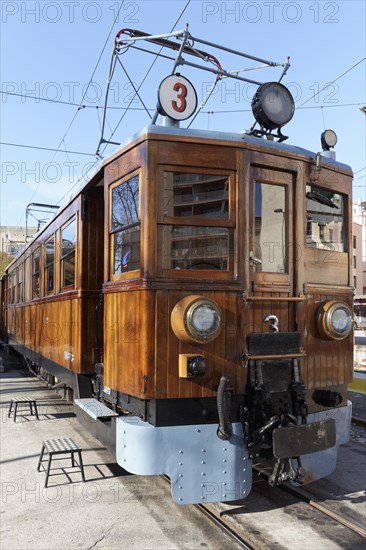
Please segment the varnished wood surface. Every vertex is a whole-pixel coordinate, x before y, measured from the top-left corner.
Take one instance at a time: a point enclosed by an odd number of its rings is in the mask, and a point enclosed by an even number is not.
[[[349,253],[338,254],[336,264],[328,268],[324,251],[316,251],[321,262],[313,260],[314,251],[306,246],[305,186],[308,182],[351,195],[351,176],[339,167],[323,169],[318,175],[302,154],[289,155],[263,147],[221,140],[214,143],[193,138],[151,135],[146,139],[142,137],[107,161],[104,169],[85,187],[86,204],[81,193],[70,203],[11,266],[9,272],[23,263],[25,295],[24,304],[9,304],[7,315],[8,328],[12,335],[31,349],[76,372],[93,372],[98,355],[97,342],[104,337],[105,384],[113,389],[142,398],[206,397],[215,395],[220,376],[226,373],[236,394],[244,392],[247,376],[247,336],[254,332],[268,332],[270,326],[262,319],[271,313],[278,317],[281,331],[299,331],[306,356],[300,360],[302,378],[309,388],[347,383],[352,375],[352,337],[342,342],[320,340],[314,321],[319,303],[327,299],[339,299],[351,303],[351,270]],[[216,171],[230,175],[229,219],[216,224],[236,229],[235,245],[228,272],[163,270],[158,236],[159,224],[175,221],[161,216],[161,174],[166,168]],[[287,190],[286,212],[290,213],[286,239],[295,245],[289,249],[287,273],[259,273],[250,265],[249,254],[253,228],[254,199],[253,192],[255,180],[285,186]],[[110,187],[138,171],[140,179],[141,249],[141,270],[112,283],[109,267],[109,235]],[[59,239],[61,225],[77,214],[79,231],[76,289],[61,293],[59,272],[60,250],[56,249],[55,294],[32,300],[31,291],[32,252],[54,234]],[[224,327],[216,341],[206,345],[191,345],[180,342],[170,328],[170,314],[175,304],[186,295],[195,293],[214,299],[223,311]],[[207,369],[204,377],[192,379],[178,378],[179,353],[204,354]],[[98,313],[99,293],[103,288],[104,322]],[[242,301],[243,291],[253,300]],[[104,174],[104,186],[95,187]],[[65,352],[74,355],[74,360],[65,359]],[[304,291],[305,301],[295,301]],[[191,225],[199,225],[201,221],[194,219]]]
[[[103,188],[95,188],[90,191],[87,202],[83,204],[81,194],[49,224],[28,247],[24,253],[12,263],[11,270],[23,266],[24,290],[23,301],[16,304],[8,304],[8,330],[10,338],[19,344],[77,373],[94,372],[95,357],[99,355],[95,349],[96,335],[96,313],[103,277],[103,257],[104,221]],[[61,255],[60,228],[70,219],[75,216],[78,221],[78,240],[76,256],[76,271],[75,288],[60,293],[60,259]],[[46,295],[44,291],[44,272],[42,267],[44,255],[44,244],[52,235],[56,235],[54,292]],[[32,254],[38,247],[41,254],[40,287],[40,297],[32,297]],[[102,317],[100,316],[98,329],[102,340]]]
[[[307,382],[308,388],[331,385],[346,384],[352,380],[353,374],[353,333],[344,340],[340,341],[322,339],[316,327],[316,316],[318,308],[322,302],[335,299],[343,301],[351,306],[352,302],[352,298],[349,294],[338,294],[315,293],[307,295],[306,307],[304,312],[306,315],[300,320],[299,329],[302,336],[307,355],[306,359],[303,362],[302,371]]]

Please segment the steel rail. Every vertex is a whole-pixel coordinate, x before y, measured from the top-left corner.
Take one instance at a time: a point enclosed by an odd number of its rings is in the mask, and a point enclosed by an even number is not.
[[[236,533],[234,529],[230,527],[219,517],[204,504],[195,504],[194,506],[198,509],[209,519],[222,530],[225,532],[241,546],[245,549],[251,550],[255,550],[260,547],[254,546],[247,541],[241,536]]]
[[[308,503],[311,507],[316,509],[320,511],[340,524],[346,527],[355,532],[364,538],[366,538],[366,530],[360,525],[356,523],[349,520],[335,512],[323,504],[316,500],[311,495],[301,488],[297,489],[287,486],[283,486],[282,489]]]
[[[192,505],[205,515],[211,521],[222,530],[225,532],[243,548],[246,550],[259,550],[259,548],[251,544],[242,537],[236,533],[234,529],[228,526],[223,520],[207,507],[209,505],[202,504],[194,504]],[[159,476],[170,486],[171,482],[168,476],[164,475]]]
[[[354,416],[352,416],[352,420],[351,418],[352,423],[356,425],[361,427],[366,428],[366,419]]]
[[[307,503],[313,508],[318,510],[332,519],[360,535],[361,537],[366,538],[366,531],[363,526],[349,520],[335,512],[320,502],[316,500],[305,490],[300,487],[296,488],[287,484],[278,486],[278,488],[298,498],[302,501]],[[255,473],[259,476],[267,480],[269,476],[269,474],[263,470],[253,465],[253,473]]]

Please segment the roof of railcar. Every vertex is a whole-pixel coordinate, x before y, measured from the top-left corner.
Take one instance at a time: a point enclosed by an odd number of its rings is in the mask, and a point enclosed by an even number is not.
[[[55,216],[49,220],[47,224],[37,233],[22,252],[17,255],[7,267],[7,269],[31,246],[33,242],[54,220],[92,181],[98,181],[100,174],[105,166],[120,155],[122,151],[149,137],[168,136],[174,136],[178,138],[188,138],[210,142],[224,142],[228,143],[232,142],[234,146],[243,146],[247,145],[254,148],[260,147],[262,151],[277,153],[281,153],[289,156],[296,157],[302,156],[306,160],[315,160],[317,153],[295,146],[282,142],[281,143],[240,133],[190,129],[171,126],[165,126],[150,124],[133,135],[128,139],[113,153],[105,159],[96,171],[84,185],[75,194],[70,196],[57,212]],[[340,170],[353,172],[350,166],[331,159],[326,157],[322,157],[322,163]]]
[[[150,124],[132,136],[117,149],[111,156],[113,157],[117,156],[122,150],[135,141],[149,135],[176,136],[176,137],[189,138],[212,141],[218,141],[235,142],[237,146],[246,144],[255,148],[266,148],[275,152],[280,152],[295,156],[301,155],[307,159],[315,159],[317,154],[309,150],[282,142],[281,143],[257,137],[251,136],[245,133],[190,129],[171,126],[163,126]],[[322,161],[339,169],[349,171],[353,171],[349,165],[322,156]],[[103,161],[103,165],[110,163],[111,157]]]

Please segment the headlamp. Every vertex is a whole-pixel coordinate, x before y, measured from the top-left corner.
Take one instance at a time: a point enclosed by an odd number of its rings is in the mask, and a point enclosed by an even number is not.
[[[171,326],[176,336],[183,341],[193,343],[208,343],[215,339],[220,333],[222,326],[222,316],[220,308],[213,300],[200,296],[196,296],[192,295],[184,298],[176,304],[172,311],[171,318]]]
[[[289,90],[282,84],[278,82],[270,82],[260,85],[255,94],[251,103],[253,114],[258,123],[266,129],[271,130],[282,127],[292,119],[295,109],[294,100]]]
[[[329,301],[323,303],[319,308],[317,315],[317,323],[318,329],[322,337],[326,339],[343,340],[350,334],[352,327],[352,311],[346,303],[338,301]]]

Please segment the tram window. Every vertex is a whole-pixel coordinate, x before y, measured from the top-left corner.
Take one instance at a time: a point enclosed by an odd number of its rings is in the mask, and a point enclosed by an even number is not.
[[[69,287],[75,286],[75,277],[76,269],[75,271],[76,257],[77,231],[77,222],[75,218],[61,229],[61,241],[62,245],[61,258],[61,288],[63,289]]]
[[[33,298],[35,297],[39,297],[40,293],[40,250],[38,247],[33,254],[32,262],[33,260],[32,279],[32,294]]]
[[[307,213],[307,231],[306,238],[307,246],[312,248],[330,250],[336,252],[345,252],[347,239],[346,232],[346,226],[344,222],[344,216],[346,200],[343,196],[333,191],[324,189],[313,185],[306,185]]]
[[[228,252],[230,248],[230,240],[233,241],[233,230],[228,228],[199,226],[171,225],[165,225],[163,228],[163,269],[228,270]]]
[[[112,206],[111,211],[110,233],[111,243],[111,271],[113,275],[120,275],[124,273],[139,269],[140,265],[140,231],[139,208],[139,177],[135,176],[111,189],[111,197]]]
[[[17,302],[19,302],[19,303],[23,301],[23,266],[20,266],[18,269],[18,275],[17,294]]]
[[[15,269],[12,273],[10,280],[10,303],[15,304],[16,302],[16,271]]]
[[[256,272],[263,272],[282,273],[286,272],[287,261],[286,256],[286,236],[287,230],[286,201],[286,191],[284,186],[260,183],[256,183],[255,194],[255,244],[256,248],[253,252],[255,257],[262,262],[256,266]]]
[[[54,270],[55,248],[55,239],[53,235],[45,244],[45,262],[44,275],[45,294],[48,294],[54,291]]]
[[[216,219],[228,219],[229,215],[228,203],[229,183],[229,177],[226,175],[219,175],[203,173],[191,173],[164,171],[164,216],[205,218]]]

